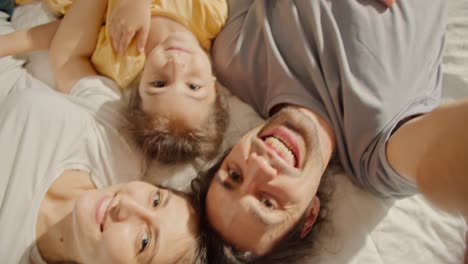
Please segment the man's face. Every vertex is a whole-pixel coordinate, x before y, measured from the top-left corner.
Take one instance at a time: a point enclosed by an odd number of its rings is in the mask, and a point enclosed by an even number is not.
[[[209,188],[206,201],[208,218],[214,229],[229,243],[238,249],[244,251],[250,251],[257,255],[263,255],[273,248],[276,242],[291,230],[312,203],[327,162],[330,157],[322,155],[317,132],[316,121],[294,107],[285,107],[265,123],[246,134],[233,148],[222,163]],[[314,204],[319,208],[319,203]]]

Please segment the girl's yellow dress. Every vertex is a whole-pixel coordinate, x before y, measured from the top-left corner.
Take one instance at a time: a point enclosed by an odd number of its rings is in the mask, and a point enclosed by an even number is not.
[[[164,16],[172,19],[182,24],[191,30],[198,39],[201,45],[206,51],[210,50],[212,42],[223,26],[228,16],[228,9],[226,0],[152,0],[151,11],[153,16]],[[135,79],[142,70],[144,66],[146,57],[143,53],[140,54],[136,47],[135,41],[133,41],[123,56],[118,56],[112,47],[112,43],[105,24],[100,31],[96,49],[93,54],[91,60],[97,72],[114,80],[121,89],[126,89],[131,82]],[[65,14],[73,0],[43,0],[49,7],[54,12],[58,14]],[[109,4],[106,19],[116,4],[118,0],[109,0]],[[16,0],[16,4],[21,4],[29,0]]]

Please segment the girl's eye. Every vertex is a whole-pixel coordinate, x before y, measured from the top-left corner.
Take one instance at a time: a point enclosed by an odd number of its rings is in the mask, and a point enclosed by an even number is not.
[[[237,183],[241,183],[242,181],[242,176],[237,172],[231,169],[229,169],[228,172],[229,178],[235,182]]]
[[[192,84],[188,84],[188,86],[190,89],[195,91],[200,89],[201,87],[201,86],[196,84],[190,83]]]
[[[160,203],[161,201],[161,197],[159,189],[155,196],[153,200],[153,207],[157,207]]]
[[[150,240],[148,233],[145,233],[145,234],[141,241],[141,247],[139,253],[139,254],[143,252],[148,247]]]
[[[159,87],[157,88],[164,87],[166,84],[166,82],[162,81],[155,81],[151,83],[154,87]]]

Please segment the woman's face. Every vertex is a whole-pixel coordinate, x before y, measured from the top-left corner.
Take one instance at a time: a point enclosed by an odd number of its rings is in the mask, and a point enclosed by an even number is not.
[[[125,184],[113,186],[106,189],[87,191],[78,198],[73,213],[73,231],[76,238],[76,247],[84,263],[174,263],[179,262],[180,258],[190,253],[195,244],[195,238],[197,231],[197,222],[195,213],[187,199],[180,195],[166,189],[160,188],[144,182],[138,181]]]
[[[163,115],[171,119],[177,119],[193,127],[205,121],[211,110],[216,97],[215,79],[212,72],[211,65],[208,55],[200,46],[197,39],[192,35],[181,32],[175,32],[170,34],[167,38],[156,46],[148,56],[139,87],[139,92],[142,102],[142,108],[144,112],[150,115]]]

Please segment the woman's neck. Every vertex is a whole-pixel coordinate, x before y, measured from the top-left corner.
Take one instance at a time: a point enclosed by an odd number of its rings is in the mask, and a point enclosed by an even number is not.
[[[150,29],[145,49],[145,53],[148,55],[157,45],[168,37],[171,33],[178,32],[185,32],[190,34],[194,34],[189,29],[180,23],[174,20],[167,17],[161,16],[153,16],[151,19]]]
[[[36,225],[36,243],[42,258],[48,262],[75,261],[79,261],[79,249],[74,236],[72,212],[74,208],[75,202],[79,195],[86,190],[96,189],[90,178],[88,173],[82,171],[68,170],[62,173],[54,182],[50,187],[41,203]]]

